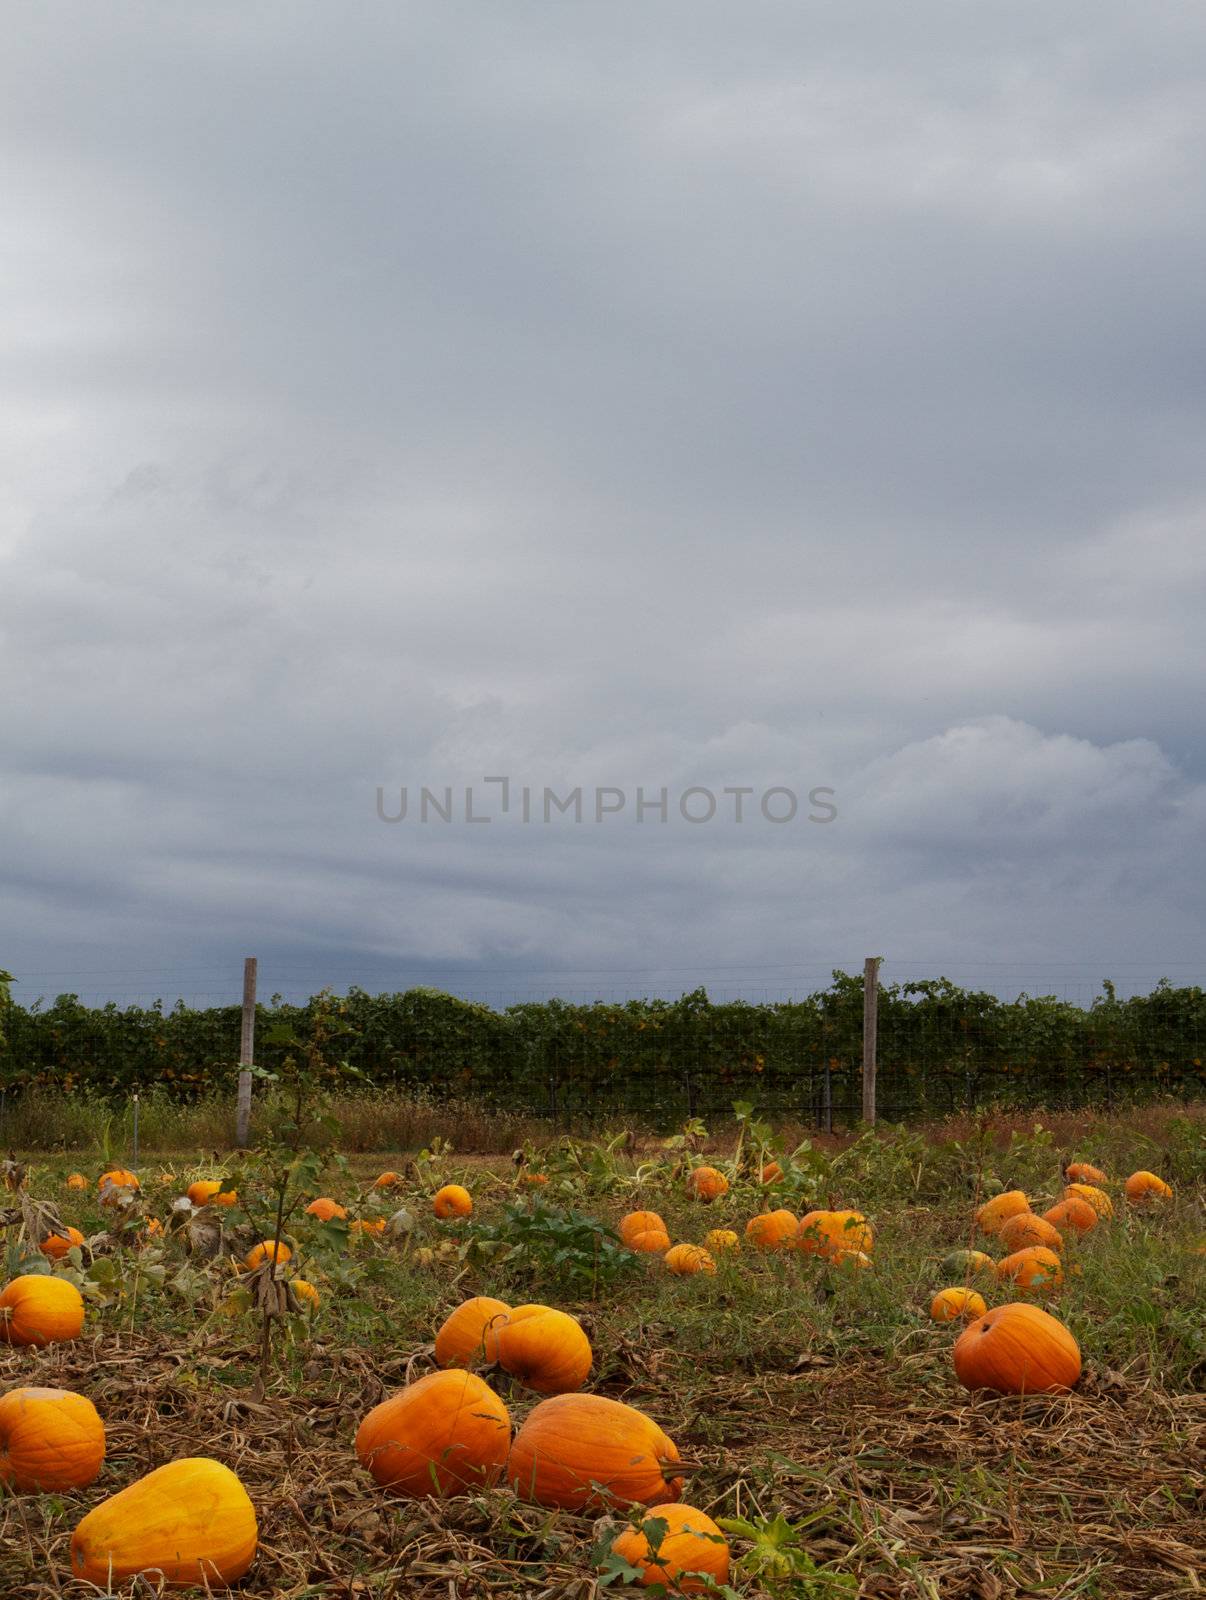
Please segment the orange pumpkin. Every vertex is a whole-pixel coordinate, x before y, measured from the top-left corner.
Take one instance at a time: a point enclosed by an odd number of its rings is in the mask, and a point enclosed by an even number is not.
[[[333,1199],[328,1197],[317,1197],[305,1209],[305,1214],[312,1216],[321,1222],[327,1222],[335,1218],[346,1219],[348,1214],[346,1208],[341,1205]]]
[[[386,1218],[376,1218],[374,1219],[355,1219],[349,1225],[349,1234],[380,1236],[385,1234],[387,1223]]]
[[[163,1234],[163,1228],[161,1223],[156,1217],[150,1217],[146,1219],[145,1230],[148,1237],[155,1237]]]
[[[1076,1183],[1068,1186],[1065,1191],[1065,1198],[1080,1198],[1092,1207],[1100,1220],[1111,1218],[1114,1214],[1111,1199],[1101,1190],[1091,1185]]]
[[[740,1249],[740,1241],[736,1231],[725,1229],[715,1229],[709,1231],[705,1236],[705,1245],[714,1255],[722,1252]]]
[[[98,1190],[104,1190],[106,1185],[112,1188],[124,1188],[137,1191],[140,1187],[138,1178],[133,1172],[126,1169],[111,1169],[103,1174],[98,1181]]]
[[[773,1160],[761,1166],[760,1181],[763,1185],[772,1185],[782,1180],[783,1176],[783,1169],[778,1161]]]
[[[547,1175],[543,1173],[530,1171],[524,1171],[519,1174],[519,1184],[530,1187],[540,1187],[547,1186],[549,1179]]]
[[[477,1374],[452,1368],[427,1375],[373,1408],[361,1423],[354,1442],[358,1457],[380,1486],[407,1497],[441,1496],[491,1485],[502,1472],[512,1440],[509,1412],[499,1397]]]
[[[380,1190],[385,1190],[400,1186],[403,1181],[400,1174],[394,1171],[384,1171],[374,1181],[373,1188]]]
[[[254,1270],[270,1260],[279,1265],[286,1263],[292,1258],[293,1253],[290,1247],[282,1241],[278,1243],[272,1240],[265,1240],[253,1246],[244,1259],[244,1266],[249,1270]]]
[[[542,1394],[556,1395],[580,1391],[589,1376],[593,1355],[589,1340],[577,1320],[566,1313],[537,1303],[516,1307],[500,1320],[491,1324],[484,1334],[484,1347],[488,1359],[497,1363],[520,1382]]]
[[[452,1184],[441,1187],[434,1196],[433,1207],[436,1217],[440,1219],[469,1216],[473,1209],[472,1199],[467,1189],[459,1185]]]
[[[671,1247],[664,1255],[665,1263],[670,1272],[677,1275],[693,1275],[699,1273],[714,1274],[716,1270],[715,1262],[711,1254],[705,1249],[696,1245],[685,1243]]]
[[[1173,1198],[1173,1189],[1157,1175],[1149,1171],[1140,1170],[1128,1177],[1125,1183],[1125,1193],[1128,1201],[1134,1204],[1143,1204],[1155,1201],[1161,1201]]]
[[[96,1478],[105,1456],[105,1435],[102,1421],[91,1401],[76,1392],[54,1388],[18,1387],[0,1396],[0,1484],[25,1492],[52,1492],[88,1486]]]
[[[790,1210],[781,1209],[766,1213],[761,1213],[750,1219],[745,1228],[745,1236],[757,1249],[766,1251],[787,1249],[795,1242],[799,1220]]]
[[[1079,1182],[1091,1185],[1101,1185],[1107,1181],[1106,1174],[1096,1167],[1088,1163],[1071,1163],[1065,1169],[1065,1182],[1070,1183]]]
[[[958,1320],[970,1321],[985,1315],[987,1310],[986,1303],[979,1294],[965,1287],[951,1287],[939,1291],[932,1300],[929,1313],[931,1320],[942,1323]]]
[[[1017,1251],[1005,1257],[998,1265],[998,1278],[1011,1279],[1019,1289],[1039,1291],[1057,1287],[1063,1282],[1063,1271],[1059,1256],[1052,1250],[1044,1246],[1030,1246]]]
[[[320,1294],[316,1287],[308,1281],[294,1276],[290,1281],[290,1285],[298,1299],[312,1310],[317,1310],[320,1305]]]
[[[592,1393],[555,1396],[536,1405],[514,1439],[506,1474],[517,1495],[544,1506],[579,1511],[586,1508],[657,1504],[680,1499],[682,1478],[672,1473],[680,1455],[672,1440],[653,1421],[633,1407]]]
[[[1043,1219],[1057,1229],[1066,1230],[1070,1228],[1081,1234],[1088,1233],[1098,1225],[1098,1215],[1095,1209],[1085,1200],[1077,1196],[1072,1196],[1057,1203],[1043,1213]]]
[[[69,1175],[66,1181],[66,1186],[72,1190],[86,1190],[89,1186],[87,1178],[82,1174],[77,1172]]]
[[[224,1207],[232,1207],[237,1203],[238,1195],[237,1190],[231,1190],[227,1191],[220,1191],[212,1197],[211,1203],[217,1206]]]
[[[256,1554],[258,1532],[254,1508],[240,1480],[228,1467],[210,1458],[192,1456],[162,1466],[96,1506],[78,1525],[71,1540],[72,1575],[110,1593],[110,1583],[122,1583],[142,1572],[171,1586],[227,1587],[248,1572]]]
[[[188,1200],[195,1206],[200,1207],[209,1203],[222,1189],[222,1183],[218,1180],[196,1180],[189,1185],[186,1192]]]
[[[797,1228],[796,1241],[800,1248],[809,1253],[830,1256],[840,1249],[864,1253],[872,1247],[874,1235],[863,1214],[853,1211],[827,1211],[815,1210],[801,1218]]]
[[[84,1234],[73,1227],[65,1227],[62,1231],[49,1236],[42,1241],[39,1247],[43,1254],[56,1261],[62,1259],[73,1246],[83,1246],[86,1242]]]
[[[0,1340],[15,1345],[41,1346],[76,1339],[82,1331],[85,1307],[78,1288],[64,1278],[33,1274],[14,1277],[0,1294]]]
[[[464,1302],[452,1311],[437,1331],[434,1347],[435,1359],[440,1367],[463,1367],[485,1359],[484,1341],[487,1328],[494,1322],[510,1315],[511,1307],[502,1301],[486,1296],[476,1296]]]
[[[657,1254],[663,1256],[670,1247],[671,1243],[668,1233],[663,1229],[652,1229],[632,1235],[626,1243],[628,1248],[639,1253]]]
[[[1028,1212],[1009,1217],[1002,1226],[999,1235],[1002,1246],[1010,1253],[1027,1247],[1041,1245],[1059,1253],[1063,1247],[1063,1238],[1056,1227],[1043,1218]]]
[[[976,1214],[976,1221],[981,1230],[992,1237],[998,1235],[1005,1221],[1013,1216],[1031,1211],[1029,1200],[1022,1190],[1012,1190],[998,1195],[981,1205]]]
[[[618,1230],[621,1240],[631,1247],[633,1237],[649,1231],[665,1233],[667,1231],[662,1217],[654,1211],[643,1210],[628,1213],[620,1221]]]
[[[709,1203],[726,1194],[730,1188],[727,1177],[715,1167],[705,1165],[694,1168],[687,1178],[687,1190],[694,1198]]]
[[[1041,1309],[1025,1303],[1012,1303],[994,1309],[972,1324],[961,1334],[952,1351],[957,1379],[969,1390],[986,1389],[1003,1394],[1051,1393],[1069,1390],[1080,1379],[1081,1355],[1076,1340],[1060,1321]]]
[[[672,1593],[684,1593],[713,1588],[727,1583],[730,1565],[729,1546],[717,1524],[705,1514],[691,1507],[671,1502],[650,1507],[643,1515],[641,1525],[624,1528],[613,1541],[611,1551],[631,1566],[640,1569],[642,1586],[661,1585]],[[666,1523],[665,1531],[654,1530],[654,1542],[652,1546],[643,1526],[654,1521]]]

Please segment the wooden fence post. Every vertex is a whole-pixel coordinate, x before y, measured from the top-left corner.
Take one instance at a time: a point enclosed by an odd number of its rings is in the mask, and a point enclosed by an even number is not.
[[[882,957],[865,958],[864,969],[863,1057],[862,1118],[865,1124],[874,1125],[876,1121],[877,1020],[878,1006],[878,974]]]
[[[243,1149],[248,1145],[251,1104],[252,1075],[251,1070],[254,1060],[254,1035],[257,977],[257,957],[247,957],[244,964],[244,975],[236,1124],[236,1146]]]

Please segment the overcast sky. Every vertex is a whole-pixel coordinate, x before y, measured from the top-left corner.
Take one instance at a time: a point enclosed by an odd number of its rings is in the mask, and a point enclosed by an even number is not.
[[[6,3],[0,76],[0,961],[33,993],[237,995],[242,956],[259,955],[262,989],[434,982],[463,991],[807,988],[882,952],[888,976],[942,971],[1003,988],[1201,978],[1206,970],[1206,10],[1196,3],[765,0],[530,3]],[[455,821],[418,817],[419,786],[454,786]],[[585,814],[542,820],[541,795],[582,785]],[[711,822],[684,822],[677,800],[691,786],[719,796]],[[800,796],[794,821],[766,821],[759,798],[774,786]],[[668,790],[668,822],[634,818],[637,787]],[[621,790],[626,809],[594,822],[595,787]],[[832,789],[833,821],[806,821],[815,787]],[[463,788],[472,784],[487,825],[464,822]],[[740,825],[724,787],[754,789]]]

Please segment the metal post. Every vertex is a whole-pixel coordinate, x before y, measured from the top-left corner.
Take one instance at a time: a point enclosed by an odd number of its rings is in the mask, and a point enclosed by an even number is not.
[[[236,1146],[243,1149],[248,1145],[251,1102],[252,1074],[250,1070],[254,1062],[254,1037],[257,973],[257,957],[245,958],[241,1030],[236,1125]]]
[[[139,1162],[139,1095],[134,1093],[132,1099],[132,1153],[131,1166],[136,1173]]]
[[[878,1004],[878,974],[882,957],[865,958],[864,972],[863,1059],[863,1103],[862,1116],[865,1124],[874,1125],[876,1120],[877,1026]]]

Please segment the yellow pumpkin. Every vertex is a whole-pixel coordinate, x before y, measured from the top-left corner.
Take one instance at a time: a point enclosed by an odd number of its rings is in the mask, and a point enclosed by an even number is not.
[[[29,1274],[12,1279],[0,1295],[0,1341],[16,1345],[39,1346],[76,1339],[82,1331],[85,1309],[82,1297],[74,1284],[61,1277]]]
[[[951,1287],[939,1291],[932,1300],[929,1313],[931,1320],[942,1323],[958,1320],[971,1321],[986,1314],[986,1302],[979,1294],[965,1287]]]
[[[711,1254],[704,1248],[688,1243],[674,1245],[665,1253],[664,1258],[667,1267],[674,1275],[714,1274],[716,1270],[715,1262]]]
[[[740,1240],[738,1235],[735,1231],[726,1229],[712,1229],[705,1236],[705,1247],[715,1255],[727,1251],[740,1250]]]
[[[249,1270],[254,1270],[270,1260],[279,1265],[286,1263],[292,1258],[293,1253],[290,1247],[282,1241],[278,1243],[273,1240],[265,1240],[253,1246],[244,1259],[244,1266]]]
[[[612,1542],[612,1553],[641,1571],[642,1586],[662,1585],[669,1593],[688,1593],[727,1584],[730,1564],[729,1546],[717,1524],[704,1513],[686,1505],[671,1502],[650,1507],[642,1516],[642,1525],[624,1528]],[[655,1545],[651,1545],[643,1525],[663,1521],[667,1527],[659,1535],[655,1529]]]
[[[473,1209],[472,1199],[467,1189],[460,1185],[452,1184],[441,1187],[434,1196],[433,1207],[436,1217],[440,1219],[469,1216]]]
[[[484,1346],[487,1357],[528,1387],[542,1394],[553,1395],[575,1392],[583,1387],[589,1375],[593,1359],[593,1353],[587,1336],[576,1319],[564,1312],[539,1304],[528,1304],[514,1308],[502,1318],[491,1322],[484,1334]]]
[[[1088,1184],[1075,1183],[1067,1186],[1065,1190],[1065,1198],[1079,1198],[1091,1205],[1100,1220],[1113,1217],[1113,1205],[1108,1195],[1098,1188]]]
[[[455,1308],[445,1320],[436,1334],[434,1348],[437,1364],[442,1368],[467,1366],[486,1359],[485,1338],[488,1327],[509,1317],[512,1308],[506,1303],[488,1296],[475,1296]]]
[[[52,1492],[88,1486],[98,1475],[105,1456],[105,1435],[102,1421],[90,1399],[73,1391],[40,1387],[18,1387],[0,1396],[0,1483],[24,1492]]]

